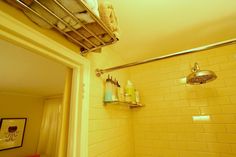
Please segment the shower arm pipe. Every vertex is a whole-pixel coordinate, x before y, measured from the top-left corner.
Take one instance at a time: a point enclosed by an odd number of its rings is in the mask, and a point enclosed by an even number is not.
[[[139,61],[126,64],[113,67],[105,69],[96,69],[96,76],[100,77],[102,74],[110,72],[117,70],[126,68],[135,66],[152,62],[164,59],[173,57],[190,53],[193,53],[208,50],[212,49],[229,45],[234,44],[236,44],[236,38],[228,40],[227,40],[220,42],[215,43],[203,46],[191,49],[181,51],[173,53],[166,55],[156,57]]]

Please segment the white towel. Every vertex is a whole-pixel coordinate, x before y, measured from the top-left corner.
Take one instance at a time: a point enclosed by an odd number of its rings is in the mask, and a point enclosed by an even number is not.
[[[89,6],[90,8],[97,17],[99,17],[98,3],[97,0],[84,0]]]
[[[76,13],[75,16],[80,19],[80,21],[84,24],[95,22],[87,13]],[[66,16],[66,17],[62,19],[65,21],[71,26],[75,29],[79,29],[81,26],[81,24],[76,22],[74,19],[69,16]],[[58,20],[57,27],[65,32],[71,31],[71,29],[70,29],[65,25],[61,22],[59,21]]]
[[[86,10],[76,1],[78,0],[58,0],[60,3],[73,13],[85,12],[84,11]],[[38,0],[44,5],[55,13],[58,17],[62,18],[67,16],[68,14],[64,12],[61,8],[57,6],[53,0]],[[37,12],[42,16],[47,19],[50,23],[54,25],[58,23],[58,20],[51,15],[36,3],[34,2],[30,7]],[[53,27],[46,22],[43,21],[43,20],[33,13],[27,10],[24,10],[25,14],[33,21],[42,27],[47,28],[51,28]],[[85,0],[86,3],[88,1],[89,8],[91,4],[91,8],[97,8],[95,3],[97,3],[97,0],[89,0]],[[93,3],[91,2],[93,1]]]

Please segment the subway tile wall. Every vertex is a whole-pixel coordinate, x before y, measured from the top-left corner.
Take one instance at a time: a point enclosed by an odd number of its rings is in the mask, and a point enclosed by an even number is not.
[[[141,94],[141,101],[147,106],[133,110],[133,117],[135,152],[135,157],[236,157],[236,45],[211,50],[172,58],[136,67],[131,69],[131,79]],[[195,62],[199,63],[201,69],[212,70],[216,73],[218,77],[215,81],[200,85],[187,85],[183,83],[182,79],[190,73],[191,68]]]
[[[132,113],[127,105],[118,104],[114,104],[104,105],[103,101],[104,93],[104,82],[107,76],[105,73],[102,77],[96,77],[95,72],[95,68],[105,68],[121,64],[124,64],[123,59],[119,55],[108,48],[103,48],[102,54],[97,54],[89,53],[88,58],[91,62],[91,67],[90,100],[89,123],[89,157],[134,157],[133,129],[132,120]],[[118,71],[110,74],[114,78],[118,79],[122,86],[129,77],[129,73],[126,69],[122,71]]]

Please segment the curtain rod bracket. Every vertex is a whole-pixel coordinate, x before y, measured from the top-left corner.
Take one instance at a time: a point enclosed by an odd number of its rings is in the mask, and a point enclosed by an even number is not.
[[[99,77],[103,74],[104,74],[103,70],[99,69],[96,69],[95,72],[96,72],[96,76]]]

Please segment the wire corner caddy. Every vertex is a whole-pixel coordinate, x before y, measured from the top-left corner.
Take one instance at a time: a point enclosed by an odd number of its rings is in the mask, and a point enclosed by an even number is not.
[[[103,47],[109,45],[116,43],[119,40],[115,32],[98,16],[84,0],[73,0],[74,4],[79,5],[80,9],[80,13],[76,13],[69,8],[68,7],[68,3],[71,3],[73,1],[52,0],[48,1],[36,0],[4,0],[10,5],[18,8],[24,12],[30,19],[36,23],[39,21],[47,27],[51,29],[55,30],[63,35],[70,41],[79,46],[80,50],[80,54],[84,55],[88,53],[88,52],[97,51]],[[53,5],[54,6],[48,6],[49,2]],[[70,6],[73,10],[73,7],[77,9],[75,6]],[[54,9],[57,8],[57,10]]]

